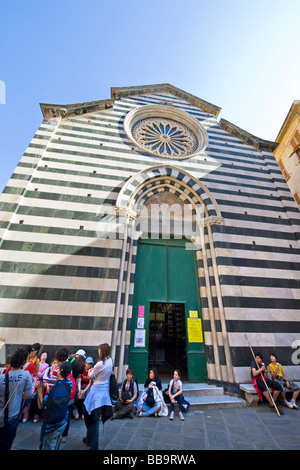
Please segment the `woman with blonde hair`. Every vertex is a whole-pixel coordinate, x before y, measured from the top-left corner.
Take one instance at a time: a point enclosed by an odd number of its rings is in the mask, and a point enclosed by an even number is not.
[[[87,430],[86,437],[82,440],[89,446],[90,450],[98,450],[99,444],[99,420],[101,415],[103,423],[112,416],[112,405],[109,390],[110,378],[113,368],[113,364],[110,355],[110,346],[106,343],[100,345],[98,350],[99,360],[89,372],[89,378],[94,380],[89,393],[84,402],[84,417]]]

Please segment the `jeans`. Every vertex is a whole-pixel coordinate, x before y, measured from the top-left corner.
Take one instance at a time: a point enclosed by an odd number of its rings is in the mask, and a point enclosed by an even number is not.
[[[85,423],[87,429],[86,438],[86,442],[89,447],[90,450],[98,450],[99,448],[99,421],[101,414],[101,408],[97,408],[92,411],[90,415],[89,416],[84,407],[84,411]]]
[[[15,417],[17,418],[13,418],[9,419],[5,426],[2,428],[0,428],[0,450],[10,450],[13,442],[15,438],[17,429],[19,422],[19,416]]]
[[[53,431],[49,432],[46,432],[44,435],[43,447],[41,448],[44,450],[59,450],[60,443],[62,435],[67,425],[67,422],[61,426]]]
[[[175,400],[179,405],[179,411],[182,412],[183,412],[183,399],[184,399],[182,394],[175,396]],[[174,412],[175,404],[171,402],[171,405],[170,410]],[[172,392],[171,395],[173,395]]]
[[[156,402],[153,407],[149,407],[144,403],[142,408],[145,413],[145,416],[150,416],[154,414],[160,410],[161,406],[162,405],[158,402]]]

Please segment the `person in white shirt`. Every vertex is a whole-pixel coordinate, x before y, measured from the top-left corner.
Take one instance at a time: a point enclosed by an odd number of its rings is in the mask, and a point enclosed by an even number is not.
[[[27,371],[23,370],[22,368],[26,361],[27,352],[22,348],[18,348],[12,355],[10,359],[10,370],[4,374],[0,375],[0,450],[10,450],[14,439],[16,435],[17,429],[19,422],[19,417],[22,401],[30,398],[32,394],[32,381],[31,374]]]
[[[98,450],[99,442],[99,420],[100,416],[103,423],[112,416],[112,405],[109,391],[110,379],[113,368],[113,364],[110,355],[110,346],[106,343],[100,345],[98,350],[99,356],[99,360],[89,372],[89,378],[95,379],[84,402],[84,414],[85,424],[87,428],[87,433],[86,438],[83,439],[86,444],[89,445],[90,450]]]
[[[176,401],[179,405],[179,417],[182,421],[184,420],[183,413],[183,385],[181,380],[180,379],[180,374],[179,370],[175,370],[173,374],[173,378],[170,382],[169,385],[169,389],[168,391],[171,403],[170,412],[170,420],[173,420],[175,416],[175,412],[174,411],[175,407],[175,403]]]

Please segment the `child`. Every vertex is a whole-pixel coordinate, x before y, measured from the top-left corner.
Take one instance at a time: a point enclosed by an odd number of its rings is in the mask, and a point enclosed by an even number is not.
[[[43,450],[59,450],[59,446],[61,441],[61,437],[68,423],[68,419],[70,411],[68,406],[73,385],[71,381],[66,378],[71,374],[72,367],[69,362],[60,363],[59,369],[57,374],[58,380],[51,388],[44,398],[43,403],[45,409],[43,417],[44,421],[41,431],[41,444]]]
[[[148,378],[146,380],[144,386],[144,388],[148,388],[148,387],[151,382],[155,382],[158,389],[158,390],[162,390],[162,383],[158,376],[158,372],[156,368],[153,368],[149,370]]]
[[[115,405],[115,412],[113,415],[112,419],[119,419],[127,416],[132,419],[133,417],[133,413],[134,401],[136,400],[138,393],[137,385],[136,381],[133,377],[133,370],[129,368],[126,371],[126,378],[123,383],[122,387],[119,392],[119,398]]]
[[[175,416],[174,410],[176,401],[179,405],[179,417],[183,422],[184,418],[182,413],[183,411],[183,395],[182,382],[180,379],[180,373],[178,370],[174,370],[173,378],[170,382],[168,391],[171,403],[171,407],[170,420],[173,420]]]
[[[298,386],[292,381],[287,379],[284,369],[281,364],[277,363],[277,357],[273,352],[270,356],[270,360],[271,362],[268,367],[271,374],[273,380],[279,383],[282,389],[281,393],[284,400],[286,406],[292,409],[293,408],[298,409],[298,406],[296,404],[296,400],[300,392]],[[286,391],[292,391],[292,398],[289,403],[286,398]]]
[[[88,357],[85,362],[85,367],[83,373],[78,377],[78,381],[77,385],[78,389],[78,400],[76,405],[77,405],[78,412],[81,417],[84,418],[83,413],[83,403],[86,396],[91,386],[93,381],[88,375],[88,371],[94,366],[94,362],[92,358],[93,357]]]

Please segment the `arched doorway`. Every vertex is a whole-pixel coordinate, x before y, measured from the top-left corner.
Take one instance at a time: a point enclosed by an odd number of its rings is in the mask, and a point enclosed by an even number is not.
[[[148,358],[148,350],[144,347],[149,340],[145,333],[134,331],[142,328],[135,328],[139,310],[141,315],[150,314],[150,307],[136,301],[133,294],[137,291],[135,287],[138,277],[138,261],[141,242],[137,240],[154,239],[175,240],[177,236],[166,236],[160,232],[160,227],[155,237],[149,237],[149,231],[140,228],[139,218],[147,201],[152,195],[171,193],[180,199],[184,207],[189,209],[192,223],[192,228],[196,227],[196,237],[192,235],[181,236],[182,241],[185,238],[193,242],[194,257],[197,264],[196,277],[198,285],[198,298],[203,297],[203,303],[201,312],[203,320],[202,328],[205,341],[207,358],[207,376],[209,380],[224,381],[233,381],[232,364],[221,289],[219,279],[212,226],[223,224],[223,218],[216,201],[205,185],[191,174],[177,167],[170,165],[159,165],[142,171],[131,177],[125,184],[119,194],[115,208],[118,216],[124,220],[124,230],[123,245],[117,302],[115,308],[114,327],[112,337],[113,352],[120,344],[120,352],[118,362],[118,377],[121,381],[128,363],[132,365],[139,364],[131,362],[134,354],[133,345],[141,340],[144,351],[140,350],[140,359],[144,353],[147,357],[142,360],[146,367],[140,380],[144,380],[144,374],[147,368]],[[196,343],[201,333],[197,316],[197,310],[185,310],[186,327],[190,325],[189,333],[195,332]],[[120,342],[118,344],[118,330],[121,319],[121,326]],[[162,298],[156,298],[152,302],[161,302]]]

